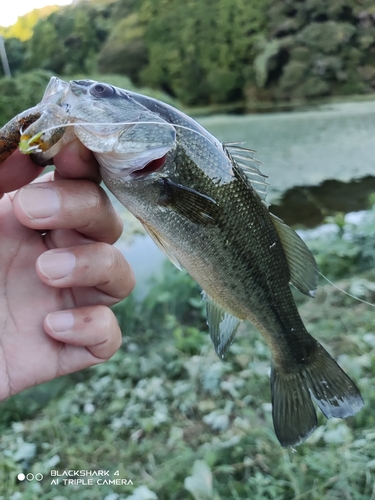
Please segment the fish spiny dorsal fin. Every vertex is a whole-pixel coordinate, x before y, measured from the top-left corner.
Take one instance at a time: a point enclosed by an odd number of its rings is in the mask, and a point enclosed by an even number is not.
[[[233,164],[242,179],[247,183],[249,182],[251,186],[257,193],[264,204],[268,207],[266,199],[267,192],[266,191],[268,184],[264,181],[268,176],[260,172],[258,166],[263,164],[259,161],[253,158],[255,151],[247,148],[243,147],[243,143],[224,143],[223,146],[224,150]]]
[[[274,215],[270,214],[273,223],[280,239],[287,259],[290,271],[290,282],[301,292],[311,297],[315,297],[319,272],[317,266],[316,262],[312,254],[303,241],[294,230],[289,227],[280,219]]]
[[[241,322],[241,320],[226,311],[209,296],[203,291],[202,294],[204,300],[206,300],[206,310],[207,324],[209,328],[210,336],[215,348],[215,350],[220,359],[224,358],[229,348],[233,341],[236,332]]]

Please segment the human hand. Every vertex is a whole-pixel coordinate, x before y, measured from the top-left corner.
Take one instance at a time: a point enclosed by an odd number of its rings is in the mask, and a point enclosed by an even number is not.
[[[0,166],[0,374],[0,400],[35,385],[104,361],[112,356],[121,345],[121,333],[115,317],[109,307],[126,297],[134,287],[133,273],[122,255],[113,245],[122,232],[122,223],[104,191],[99,187],[100,179],[98,166],[92,154],[76,140],[63,149],[54,159],[57,171],[45,175],[32,184],[28,184],[43,170],[17,151]]]

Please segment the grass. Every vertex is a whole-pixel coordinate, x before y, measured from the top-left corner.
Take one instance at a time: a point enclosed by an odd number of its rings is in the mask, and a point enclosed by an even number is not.
[[[294,450],[280,448],[272,428],[269,382],[270,354],[257,331],[249,323],[242,326],[226,360],[222,363],[215,355],[207,334],[204,315],[197,285],[185,274],[177,271],[168,263],[161,278],[154,282],[147,297],[140,303],[130,298],[114,308],[125,336],[121,350],[108,362],[85,371],[81,379],[68,376],[62,390],[28,413],[21,403],[32,396],[34,388],[7,401],[7,414],[1,412],[3,433],[0,439],[0,495],[5,500],[89,499],[128,500],[154,499],[167,500],[273,499],[278,500],[364,500],[375,499],[375,392],[375,326],[373,309],[344,295],[331,285],[322,284],[314,301],[297,296],[300,311],[309,332],[322,342],[360,387],[366,406],[352,419],[327,421],[319,414],[319,427],[306,442]],[[373,302],[375,274],[369,254],[371,246],[370,215],[355,225],[342,222],[332,237],[341,250],[341,266],[333,265],[331,275],[329,261],[333,262],[332,242],[312,232],[309,244],[330,277],[344,290],[360,290],[362,298]],[[129,484],[100,484],[86,485],[64,484],[64,478],[54,485],[51,470],[110,470],[111,479],[126,479]],[[21,472],[45,475],[42,481],[17,481],[16,476]]]

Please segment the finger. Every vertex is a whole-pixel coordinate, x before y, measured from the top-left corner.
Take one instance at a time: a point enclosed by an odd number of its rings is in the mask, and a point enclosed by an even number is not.
[[[99,166],[92,152],[85,147],[78,139],[76,139],[63,148],[54,158],[54,163],[58,173],[55,179],[68,178],[74,179],[79,178],[89,179],[99,184],[101,181],[101,177],[99,171]]]
[[[47,334],[59,341],[67,344],[64,349],[60,352],[59,375],[82,369],[110,358],[120,348],[122,338],[120,329],[114,313],[107,307],[101,306],[93,306],[51,313],[44,319],[44,328]],[[82,348],[86,348],[83,352]]]
[[[103,292],[112,298],[111,303],[114,304],[130,294],[134,287],[135,283],[133,271],[119,250],[109,244],[96,242],[88,244],[62,249],[50,250],[44,253],[37,259],[36,268],[38,275],[42,281],[50,286],[58,288],[93,287]]]
[[[65,248],[92,243],[95,241],[90,238],[85,237],[85,236],[73,229],[58,229],[47,232],[44,237],[44,242],[47,248],[50,249]]]
[[[59,229],[75,229],[86,236],[95,240],[113,243],[121,236],[123,224],[121,218],[116,212],[104,190],[94,182],[87,180],[61,180],[47,183],[36,183],[26,186],[18,191],[14,198],[14,212],[21,223],[27,227],[38,230]]]
[[[43,168],[35,164],[28,155],[23,155],[17,150],[2,164],[0,166],[0,193],[8,193],[28,184],[36,178],[43,170]]]
[[[31,182],[35,183],[39,183],[53,181],[54,179],[54,172],[52,171],[50,171],[36,178]],[[14,190],[14,191],[7,193],[11,199],[12,201],[17,192],[17,190]],[[1,199],[1,194],[0,197]]]

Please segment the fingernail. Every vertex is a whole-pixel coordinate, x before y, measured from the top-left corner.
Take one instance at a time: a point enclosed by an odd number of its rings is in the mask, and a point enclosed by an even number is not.
[[[51,313],[46,317],[46,321],[48,325],[53,332],[63,332],[72,329],[74,325],[74,317],[72,313],[68,311],[63,311],[59,312]]]
[[[50,188],[46,188],[34,186],[30,186],[20,190],[20,195],[19,200],[22,208],[29,218],[33,219],[46,218],[50,217],[57,213],[60,208],[60,199],[56,191]]]
[[[70,274],[73,270],[76,264],[76,259],[74,254],[67,252],[59,252],[51,251],[43,254],[39,257],[38,261],[38,265],[41,272],[48,278],[53,280],[56,279],[60,279]]]

